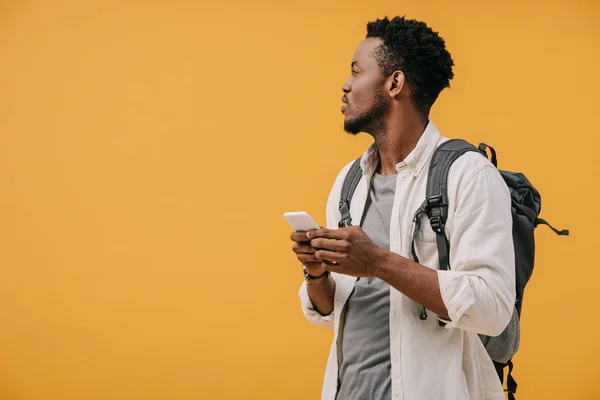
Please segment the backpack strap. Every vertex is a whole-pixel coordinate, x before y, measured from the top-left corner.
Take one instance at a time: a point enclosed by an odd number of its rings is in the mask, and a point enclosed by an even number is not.
[[[352,226],[350,212],[350,205],[353,194],[362,176],[362,170],[360,164],[361,157],[354,161],[346,176],[342,187],[341,196],[339,204],[339,210],[341,215],[341,219],[337,226],[340,228]]]
[[[478,147],[479,151],[483,153],[486,157],[487,159],[487,151],[486,151],[489,147],[491,154],[491,161],[493,165],[497,168],[498,167],[496,154],[495,149],[490,146],[484,143],[480,143]]]
[[[546,225],[554,232],[558,235],[564,236],[568,236],[569,234],[569,230],[566,230],[564,229],[560,231],[552,226],[545,220],[540,218],[536,218],[535,221],[535,226],[539,225],[540,224]]]
[[[448,193],[447,182],[450,168],[454,162],[462,155],[467,152],[472,151],[481,152],[477,148],[465,141],[460,139],[452,139],[443,143],[435,150],[429,167],[426,192],[426,199],[422,206],[430,221],[431,226],[436,234],[436,238],[440,268],[442,270],[446,270],[450,268],[449,259],[449,244],[445,235],[444,229],[448,214]]]
[[[512,359],[507,362],[508,367],[507,384],[507,389],[504,390],[508,393],[508,399],[511,400],[515,400],[515,394],[517,390],[517,384],[512,375],[513,366]]]
[[[507,392],[507,396],[508,400],[515,400],[515,394],[517,390],[517,383],[512,375],[513,366],[512,359],[511,359],[504,363],[493,361],[494,366],[498,375],[501,384],[504,388],[504,371],[508,366],[508,370],[506,382],[506,388],[503,392]]]
[[[428,172],[426,192],[426,199],[416,212],[413,221],[415,224],[411,246],[412,254],[414,261],[419,263],[415,248],[415,240],[421,224],[420,220],[421,214],[427,214],[432,228],[436,234],[436,240],[438,252],[440,270],[447,270],[450,268],[449,257],[449,243],[446,237],[444,229],[448,214],[448,198],[447,181],[450,168],[456,159],[468,151],[485,152],[485,150],[480,150],[464,140],[458,139],[452,139],[441,144],[433,153]],[[427,311],[423,306],[420,317],[423,320],[427,319]],[[441,321],[439,321],[440,326],[446,325]]]

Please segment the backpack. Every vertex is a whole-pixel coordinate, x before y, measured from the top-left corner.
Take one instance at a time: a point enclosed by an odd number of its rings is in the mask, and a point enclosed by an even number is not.
[[[515,255],[516,301],[511,320],[500,336],[492,337],[480,334],[479,336],[496,368],[501,384],[504,384],[504,370],[508,366],[507,389],[509,400],[513,400],[518,385],[512,376],[512,357],[518,350],[520,340],[520,328],[519,324],[525,287],[533,272],[535,247],[534,230],[540,224],[546,225],[558,235],[565,236],[570,234],[568,230],[557,230],[538,216],[541,209],[541,195],[522,173],[499,170],[510,191],[513,226],[513,238]],[[463,154],[470,151],[479,152],[488,159],[487,148],[491,153],[491,162],[497,168],[496,152],[493,148],[483,143],[476,147],[461,139],[452,139],[443,143],[434,151],[428,172],[426,192],[426,198],[415,214],[413,221],[416,225],[411,245],[411,252],[415,262],[419,262],[415,249],[415,238],[420,226],[421,215],[425,214],[429,219],[432,228],[436,234],[440,270],[449,270],[449,243],[444,232],[444,228],[448,214],[447,191],[447,178],[452,163]],[[339,206],[341,218],[338,227],[352,226],[350,214],[350,200],[362,176],[359,157],[352,165],[343,184]],[[427,312],[423,306],[420,319],[427,319]],[[440,326],[446,325],[440,320]]]

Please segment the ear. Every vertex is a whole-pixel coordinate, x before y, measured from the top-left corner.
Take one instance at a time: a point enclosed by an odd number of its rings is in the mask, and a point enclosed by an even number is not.
[[[397,69],[389,78],[389,93],[390,97],[394,98],[399,96],[405,86],[406,82],[406,78],[403,72]]]

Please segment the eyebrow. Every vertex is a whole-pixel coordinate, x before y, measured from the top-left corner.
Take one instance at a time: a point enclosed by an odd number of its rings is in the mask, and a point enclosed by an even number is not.
[[[359,67],[360,68],[361,68],[357,61],[352,61],[351,66],[351,68],[355,66]]]

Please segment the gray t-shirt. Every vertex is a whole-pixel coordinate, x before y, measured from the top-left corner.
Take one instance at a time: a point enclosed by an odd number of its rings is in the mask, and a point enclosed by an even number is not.
[[[339,386],[337,400],[385,400],[391,398],[391,369],[389,331],[389,284],[379,279],[370,277],[358,279],[344,309],[344,325],[341,329],[341,345],[342,361],[339,371]],[[389,250],[390,223],[397,176],[383,176],[376,174],[373,177],[363,219],[361,226],[367,235],[379,246]]]

